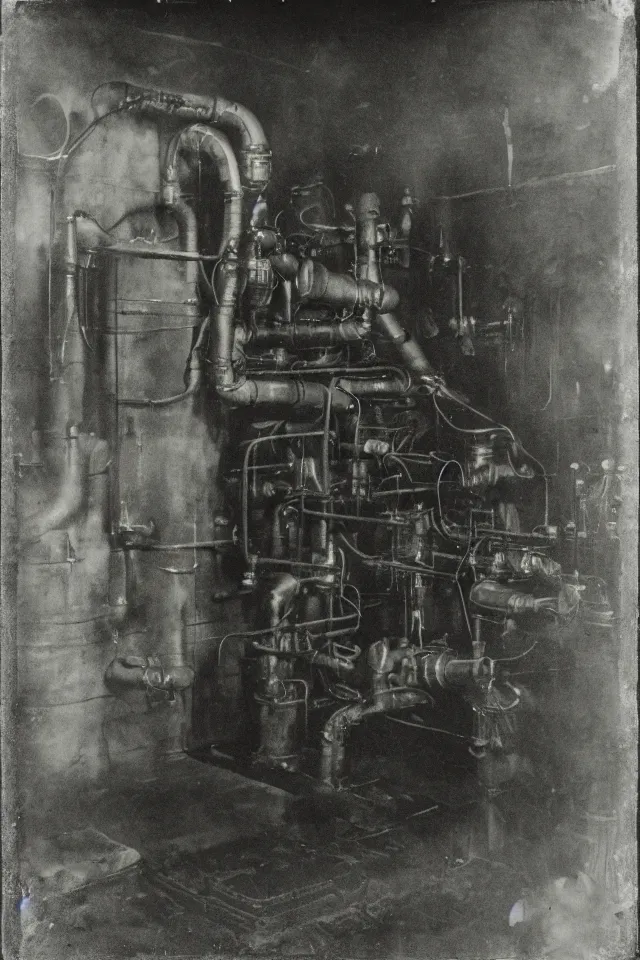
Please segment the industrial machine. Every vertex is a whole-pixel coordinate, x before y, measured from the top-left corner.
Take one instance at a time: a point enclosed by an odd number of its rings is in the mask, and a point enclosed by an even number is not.
[[[508,669],[536,648],[539,658],[585,604],[608,606],[600,585],[557,563],[558,529],[549,519],[549,476],[508,426],[489,417],[435,372],[418,329],[413,336],[398,317],[399,295],[387,273],[424,269],[424,260],[411,257],[413,200],[408,190],[398,202],[398,225],[387,224],[377,195],[364,191],[340,211],[323,179],[293,187],[281,212],[269,208],[272,155],[260,122],[247,108],[220,97],[174,94],[116,83],[101,87],[95,122],[114,130],[123,115],[159,124],[166,143],[160,174],[160,201],[147,211],[128,210],[112,228],[98,225],[91,210],[65,209],[53,234],[52,388],[49,425],[21,464],[25,609],[42,609],[44,579],[62,570],[74,577],[74,609],[90,610],[103,653],[91,667],[91,685],[117,699],[143,693],[149,712],[183,708],[179,749],[237,739],[247,770],[305,771],[323,792],[349,787],[350,730],[379,714],[429,729],[424,710],[440,697],[457,698],[473,718],[467,747],[485,768],[505,754],[523,691]],[[468,338],[459,259],[452,274],[459,287],[456,336]],[[67,150],[57,174],[61,196],[65,167],[87,136],[86,131]],[[107,577],[107,598],[94,588]]]

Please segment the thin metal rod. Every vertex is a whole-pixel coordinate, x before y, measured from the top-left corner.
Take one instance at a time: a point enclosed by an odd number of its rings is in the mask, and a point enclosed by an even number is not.
[[[342,569],[336,565],[328,565],[320,562],[316,563],[297,560],[293,560],[282,558],[258,557],[255,561],[257,565],[262,565],[273,566],[284,565],[292,567],[299,567],[305,569],[311,569],[324,572],[338,572]]]
[[[405,494],[434,491],[436,488],[436,484],[428,484],[424,485],[416,485],[410,488],[391,488],[385,491],[380,490],[372,492],[372,499],[388,496],[393,496]]]
[[[351,520],[364,523],[371,523],[388,526],[410,527],[412,525],[410,521],[395,520],[379,517],[367,517],[350,514],[333,513],[310,510],[304,507],[303,514],[327,519]]]
[[[137,245],[117,244],[94,249],[87,252],[94,254],[107,254],[117,256],[127,256],[150,259],[185,261],[218,261],[222,258],[217,255],[209,255],[188,251],[172,251],[159,249],[154,246],[144,247]]]
[[[617,168],[615,164],[585,170],[560,174],[539,178],[534,178],[509,187],[502,186],[485,188],[452,195],[442,195],[431,198],[436,201],[451,200],[502,193],[511,193],[516,190],[527,188],[533,188],[556,182],[564,182],[579,178],[601,175],[607,173],[614,172]]]
[[[271,375],[275,373],[279,376],[287,375],[294,376],[300,376],[303,372],[306,376],[320,374],[337,374],[347,376],[353,379],[366,380],[369,374],[388,373],[395,373],[407,377],[407,371],[395,366],[387,365],[379,365],[368,367],[359,367],[353,366],[301,367],[294,369],[279,370],[271,369],[250,369],[251,375]]]
[[[126,546],[122,549],[132,551],[136,550],[145,551],[172,551],[196,549],[211,549],[215,550],[225,545],[233,544],[233,540],[221,540],[219,541],[199,541],[188,543],[166,544],[151,544]]]

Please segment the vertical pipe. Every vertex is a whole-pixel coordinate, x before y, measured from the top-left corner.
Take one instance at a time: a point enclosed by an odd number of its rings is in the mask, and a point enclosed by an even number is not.
[[[357,276],[358,280],[367,279],[377,283],[381,283],[381,278],[377,260],[376,249],[377,242],[376,229],[377,220],[380,215],[380,201],[375,193],[367,193],[360,196],[356,211],[358,252],[357,259]]]
[[[437,217],[439,237],[439,252],[442,259],[445,263],[451,260],[452,238],[452,206],[450,198],[442,198],[439,202],[438,213]]]

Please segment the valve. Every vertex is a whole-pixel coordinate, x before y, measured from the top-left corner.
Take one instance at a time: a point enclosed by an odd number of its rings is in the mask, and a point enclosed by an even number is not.
[[[256,555],[252,555],[248,558],[249,562],[249,569],[244,572],[242,579],[242,586],[246,589],[254,590],[257,585],[257,562],[258,558]]]

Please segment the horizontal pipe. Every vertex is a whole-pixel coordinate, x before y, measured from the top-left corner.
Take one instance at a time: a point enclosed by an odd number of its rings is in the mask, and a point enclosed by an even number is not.
[[[484,609],[488,609],[502,613],[509,613],[514,615],[520,613],[535,612],[543,605],[536,597],[519,590],[513,585],[491,580],[480,580],[474,584],[470,590],[469,599],[472,604]]]
[[[347,549],[367,566],[375,568],[386,568],[397,569],[403,572],[415,573],[419,573],[424,576],[455,580],[457,579],[454,574],[443,571],[439,571],[426,567],[407,564],[395,561],[387,560],[367,554],[361,551],[352,544],[344,534],[340,533],[337,537]]]
[[[258,404],[282,404],[323,408],[327,389],[322,384],[300,380],[273,380],[245,380],[218,387],[218,395],[224,402],[241,406],[252,406]],[[347,396],[336,393],[332,400],[332,408],[339,411],[346,411],[350,409],[351,403]]]
[[[219,261],[219,254],[212,255],[200,254],[196,250],[184,251],[164,249],[157,244],[136,242],[130,243],[123,243],[109,244],[89,251],[96,253],[106,253],[116,256],[130,256],[136,258],[174,261],[190,263]]]
[[[268,557],[254,557],[253,562],[259,566],[276,566],[283,565],[305,569],[327,572],[340,572],[341,568],[336,565],[326,564],[320,561],[316,562],[301,561],[282,558]]]
[[[472,659],[460,659],[451,649],[432,648],[424,651],[419,651],[417,655],[420,663],[419,672],[420,681],[429,689],[434,690],[440,689],[451,690],[461,687],[466,687],[473,683],[491,680],[494,675],[494,661],[487,657],[479,657]]]
[[[284,345],[294,349],[298,346],[310,344],[320,346],[327,346],[362,340],[370,333],[371,327],[370,321],[359,320],[330,323],[321,323],[307,322],[283,324],[278,327],[260,327],[248,332],[247,341],[258,346]]]
[[[465,686],[472,682],[482,679],[490,679],[492,668],[492,661],[487,657],[478,658],[465,660],[456,658],[452,658],[444,667],[444,678],[446,685],[450,687]]]
[[[321,367],[313,369],[313,375],[325,374],[340,375],[338,382],[346,382],[341,377],[355,376],[362,376],[362,383],[368,382],[366,378],[373,374],[390,373],[396,374],[398,379],[402,378],[405,392],[412,385],[408,372],[401,367],[386,364],[371,366],[341,365]],[[298,369],[289,369],[278,371],[278,376],[293,376],[298,377],[306,367],[302,366]],[[262,371],[254,370],[252,375],[260,375]]]
[[[519,532],[504,530],[479,525],[476,528],[477,535],[498,540],[503,540],[515,543],[521,542],[528,543],[534,542],[545,546],[553,543],[555,538],[546,534]]]
[[[296,285],[302,301],[314,300],[337,306],[347,306],[354,310],[358,306],[384,312],[394,309],[399,304],[399,296],[396,290],[391,286],[365,279],[355,279],[349,275],[333,273],[317,261],[306,259],[301,265],[296,280]]]
[[[431,491],[435,490],[436,486],[435,484],[426,484],[424,485],[419,485],[409,488],[390,488],[384,491],[376,491],[372,492],[371,497],[372,499],[381,498],[392,495],[395,496],[405,494],[413,494],[423,492]]]
[[[351,393],[357,396],[372,396],[406,394],[411,384],[410,380],[397,378],[387,379],[374,379],[370,380],[362,378],[341,378],[337,383],[338,387]]]
[[[355,376],[340,376],[335,383],[336,388],[358,396],[394,396],[407,393],[412,386],[410,374],[402,368],[392,366],[358,367],[335,366],[337,367],[314,368],[313,374],[351,374]],[[398,376],[393,378],[380,378],[368,379],[367,375],[387,371],[393,372],[397,370]],[[278,377],[291,376],[300,377],[302,370],[284,370],[278,372]],[[260,376],[264,372],[256,370],[251,370],[252,376]]]
[[[299,659],[309,661],[315,666],[322,667],[326,667],[334,670],[339,673],[351,674],[355,668],[354,664],[349,662],[320,652],[316,650],[311,652],[285,651],[275,651],[271,648],[254,641],[252,645],[253,649],[261,653],[268,654],[284,659],[294,660]],[[340,633],[351,632],[353,631],[340,631]],[[323,637],[329,635],[323,633]]]
[[[412,527],[411,521],[394,520],[389,518],[377,517],[370,517],[337,513],[324,512],[307,509],[305,506],[302,511],[304,515],[330,519],[335,519],[347,521],[353,521],[361,523],[372,523],[378,525],[385,526]]]
[[[532,178],[510,186],[501,186],[482,188],[453,195],[432,197],[432,201],[447,201],[504,193],[512,195],[514,191],[527,188],[536,188],[552,183],[572,182],[577,179],[615,172],[617,168],[615,164],[578,171],[569,172],[543,177]]]

